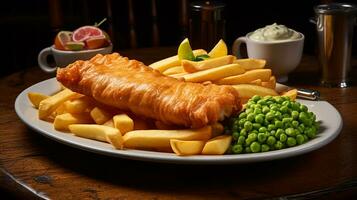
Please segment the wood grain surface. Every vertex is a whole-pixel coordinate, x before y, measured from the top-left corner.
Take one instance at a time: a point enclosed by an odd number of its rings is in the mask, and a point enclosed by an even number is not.
[[[325,88],[318,86],[317,63],[315,57],[305,56],[299,68],[290,76],[289,85],[299,87],[315,89],[319,90],[323,99],[328,101],[338,109],[343,119],[343,128],[341,133],[334,141],[320,149],[307,154],[287,159],[251,164],[214,166],[161,164],[128,160],[100,155],[73,148],[51,140],[33,131],[20,121],[14,110],[14,102],[17,95],[26,88],[40,81],[53,77],[53,74],[46,74],[36,67],[0,79],[0,190],[15,198],[28,199],[155,199],[165,200],[182,199],[259,199],[263,198],[276,199],[282,198],[289,199],[309,198],[316,199],[344,199],[353,197],[357,195],[357,86],[353,86],[345,89],[335,88]],[[122,54],[143,61],[147,64],[159,59],[175,54],[175,48],[156,48],[154,49],[140,49],[122,52]]]

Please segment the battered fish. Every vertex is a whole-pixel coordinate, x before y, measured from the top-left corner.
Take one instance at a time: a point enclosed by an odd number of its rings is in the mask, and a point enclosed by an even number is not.
[[[57,80],[66,87],[74,91],[91,97],[104,104],[116,107],[122,110],[133,112],[135,114],[155,119],[167,124],[173,124],[188,127],[196,128],[217,122],[232,114],[237,112],[241,109],[241,105],[238,93],[232,86],[220,86],[213,84],[206,85],[181,81],[170,77],[165,76],[138,61],[129,59],[121,56],[117,53],[104,56],[99,54],[87,61],[77,61],[57,71]]]

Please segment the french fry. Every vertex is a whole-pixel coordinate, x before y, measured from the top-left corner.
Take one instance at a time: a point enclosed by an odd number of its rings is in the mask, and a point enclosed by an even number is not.
[[[278,94],[275,90],[268,88],[267,88],[260,86],[248,84],[241,84],[239,85],[231,85],[238,91],[240,98],[242,98],[249,99],[255,95],[264,96],[277,96]]]
[[[147,149],[166,150],[170,149],[170,139],[187,140],[198,140],[207,141],[211,136],[212,132],[210,126],[207,126],[199,129],[172,130],[140,130],[128,132],[123,136],[124,142],[124,146],[128,148],[141,149]]]
[[[263,82],[262,81],[261,86],[273,89],[275,90],[276,85],[276,81],[275,76],[271,76],[269,80],[270,81]]]
[[[181,64],[186,72],[195,72],[210,69],[218,67],[224,65],[232,64],[233,62],[234,56],[230,55],[228,55],[224,56],[215,58],[208,59],[201,61],[196,62],[194,61],[187,60],[183,60],[182,59]]]
[[[283,93],[282,96],[288,96],[291,100],[295,100],[297,96],[297,89],[292,89],[288,91]]]
[[[123,139],[119,130],[118,129],[107,126],[94,124],[73,124],[68,126],[71,133],[72,133],[77,136],[100,141],[112,143],[110,142],[112,141],[108,141],[108,137],[109,139],[113,139],[117,140],[115,142],[121,143],[116,146],[123,146],[121,144],[123,144]]]
[[[205,144],[205,141],[188,141],[173,139],[170,140],[170,145],[174,153],[180,156],[192,155],[196,155],[201,153],[203,148]]]
[[[171,68],[170,68],[164,71],[162,74],[166,75],[170,75],[184,73],[185,71],[182,66],[176,66]]]
[[[244,73],[246,71],[237,64],[227,64],[229,65],[224,65],[222,66],[193,73],[184,75],[183,77],[185,81],[192,82],[198,82],[211,81],[221,79],[225,77],[232,76]]]
[[[53,113],[54,110],[64,102],[70,99],[76,95],[77,93],[74,92],[68,89],[64,89],[58,93],[45,99],[40,102],[39,107],[39,117],[40,119],[44,119],[52,113]]]
[[[268,81],[271,75],[271,69],[255,69],[257,70],[253,70],[247,71],[243,74],[231,76],[226,77],[219,80],[215,81],[216,84],[224,85],[228,85],[243,84],[249,83],[257,79],[261,79],[261,81]]]
[[[30,101],[36,109],[37,108],[38,108],[41,101],[49,97],[50,96],[39,93],[34,92],[30,92],[27,94]]]
[[[117,114],[119,115],[115,115],[113,118],[114,127],[120,130],[121,133],[124,134],[128,132],[133,130],[134,128],[134,121],[126,114]]]
[[[92,109],[91,101],[88,97],[84,96],[77,99],[70,100],[65,102],[64,103],[66,110],[70,113],[82,113],[90,109]]]
[[[215,155],[221,155],[225,153],[230,145],[232,140],[232,136],[230,135],[220,135],[222,136],[218,136],[207,141],[203,148],[202,153],[202,154]]]
[[[261,69],[265,67],[266,61],[267,60],[259,59],[253,59],[250,58],[246,59],[237,59],[232,62],[240,65],[246,70]]]
[[[63,113],[65,114],[58,115],[55,117],[53,125],[56,130],[68,131],[69,130],[68,126],[72,124],[83,124],[92,123],[93,121],[90,117],[90,116],[83,114],[79,114]]]
[[[110,119],[103,124],[103,125],[115,128],[114,125],[113,119]]]
[[[261,79],[257,79],[255,80],[250,82],[250,84],[257,85],[261,86],[262,84],[262,83]]]
[[[94,121],[98,124],[103,124],[111,118],[112,118],[112,114],[109,113],[103,109],[99,108],[100,107],[96,107],[91,110],[90,115]]]
[[[181,59],[180,61],[177,55],[176,55],[162,60],[160,60],[149,65],[149,67],[150,67],[159,71],[162,73],[164,71],[172,67],[173,67],[181,65]],[[193,53],[195,56],[204,54],[208,54],[207,53],[205,50],[201,49],[196,49],[198,50],[194,50]]]
[[[119,133],[107,133],[106,136],[107,143],[108,142],[113,145],[116,149],[123,149],[124,145],[123,144],[123,138],[121,134]]]

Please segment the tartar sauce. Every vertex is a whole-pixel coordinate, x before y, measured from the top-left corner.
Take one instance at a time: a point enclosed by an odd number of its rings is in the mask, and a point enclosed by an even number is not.
[[[249,37],[250,39],[260,41],[269,41],[288,40],[292,40],[300,38],[301,36],[299,33],[289,28],[288,28],[284,25],[279,25],[275,23],[271,25],[268,25],[263,28],[258,29],[252,33]]]

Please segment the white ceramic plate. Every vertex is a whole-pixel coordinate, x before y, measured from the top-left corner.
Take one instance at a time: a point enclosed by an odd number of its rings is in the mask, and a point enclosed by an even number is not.
[[[19,94],[15,102],[15,109],[17,114],[23,122],[36,131],[50,138],[65,144],[78,148],[96,153],[119,157],[129,159],[157,162],[161,162],[183,164],[228,164],[254,162],[285,158],[302,154],[318,149],[332,141],[340,132],[342,127],[342,120],[340,114],[332,105],[325,101],[314,101],[298,100],[304,104],[312,111],[316,114],[318,120],[322,122],[321,126],[321,130],[317,137],[304,144],[295,147],[279,150],[261,153],[256,153],[237,155],[225,155],[211,156],[203,155],[179,157],[172,153],[165,153],[149,151],[135,150],[125,149],[127,150],[115,150],[110,144],[78,137],[71,134],[57,131],[54,129],[52,124],[38,119],[38,111],[32,106],[27,97],[27,92],[37,92],[50,95],[57,91],[61,88],[55,78],[52,78],[34,85],[28,88]]]

